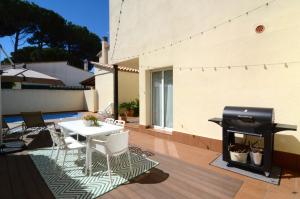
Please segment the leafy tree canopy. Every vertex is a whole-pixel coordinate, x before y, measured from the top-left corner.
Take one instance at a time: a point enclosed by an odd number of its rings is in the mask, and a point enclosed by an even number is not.
[[[101,48],[101,40],[96,34],[92,33],[85,27],[79,26],[67,21],[61,16],[53,11],[40,7],[33,3],[27,1],[17,0],[0,0],[0,37],[9,36],[14,36],[14,51],[12,54],[12,59],[16,62],[58,61],[67,60],[72,64],[79,67],[82,67],[82,60],[86,59],[91,60],[96,60],[96,55]],[[24,41],[31,46],[20,49],[19,48]]]

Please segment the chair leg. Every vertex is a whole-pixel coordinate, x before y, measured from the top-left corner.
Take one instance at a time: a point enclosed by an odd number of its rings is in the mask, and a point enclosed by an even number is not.
[[[129,163],[130,171],[131,173],[132,171],[132,165],[131,158],[129,150],[128,149],[127,154]]]
[[[51,152],[50,157],[51,159],[52,157],[55,146],[55,143],[53,143]]]
[[[78,160],[82,159],[81,158],[81,149],[78,149]]]
[[[107,169],[110,181],[110,184],[112,184],[111,172],[110,165],[110,159],[108,154],[107,157],[107,163],[108,171]]]
[[[60,147],[58,145],[56,157],[55,160],[56,164],[57,163],[60,150]]]
[[[62,166],[63,169],[64,167],[64,165],[67,153],[67,150],[65,150],[63,161]]]
[[[88,164],[89,170],[89,176],[93,175],[92,174],[92,152],[90,149],[88,153],[89,157],[89,166]]]

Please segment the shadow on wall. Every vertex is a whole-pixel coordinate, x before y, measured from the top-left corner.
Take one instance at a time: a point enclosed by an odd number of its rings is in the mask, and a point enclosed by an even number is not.
[[[273,160],[274,164],[278,165],[284,168],[288,168],[294,170],[299,170],[300,166],[300,154],[295,154],[279,151],[274,151]],[[300,147],[300,141],[293,135],[279,134],[275,134],[274,143],[276,145],[283,145],[283,144],[287,145],[291,147]]]

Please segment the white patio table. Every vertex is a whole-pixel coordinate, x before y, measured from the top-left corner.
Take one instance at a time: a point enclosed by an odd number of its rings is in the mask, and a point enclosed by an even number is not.
[[[89,161],[88,150],[90,147],[90,139],[93,137],[100,135],[106,135],[119,132],[125,128],[123,127],[114,125],[101,122],[100,126],[98,127],[93,127],[85,126],[83,120],[75,120],[77,121],[72,121],[62,122],[58,123],[58,127],[59,126],[64,130],[70,131],[78,134],[82,136],[86,137],[86,154],[85,171],[85,175],[89,174],[88,173],[88,169]]]

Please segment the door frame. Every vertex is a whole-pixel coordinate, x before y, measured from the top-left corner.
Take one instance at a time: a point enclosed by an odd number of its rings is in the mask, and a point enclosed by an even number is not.
[[[154,69],[150,71],[150,118],[151,126],[155,129],[163,130],[167,132],[172,132],[173,130],[173,128],[165,127],[154,125],[153,124],[153,98],[152,93],[153,95],[152,89],[153,91],[152,79],[153,81],[152,76],[154,72],[162,72],[162,83],[163,87],[162,91],[162,95],[164,98],[164,72],[162,71],[172,70],[173,74],[172,72],[173,77],[172,78],[174,77],[174,73],[173,68],[172,66],[168,66],[170,67],[160,68]],[[164,126],[165,121],[164,120],[165,115],[164,114],[164,102],[163,100],[162,107],[162,121]],[[173,83],[173,91],[174,89],[174,80]],[[173,111],[173,117],[174,115],[174,109]],[[172,98],[174,95],[173,93],[173,95]],[[173,118],[174,120],[174,117]]]

